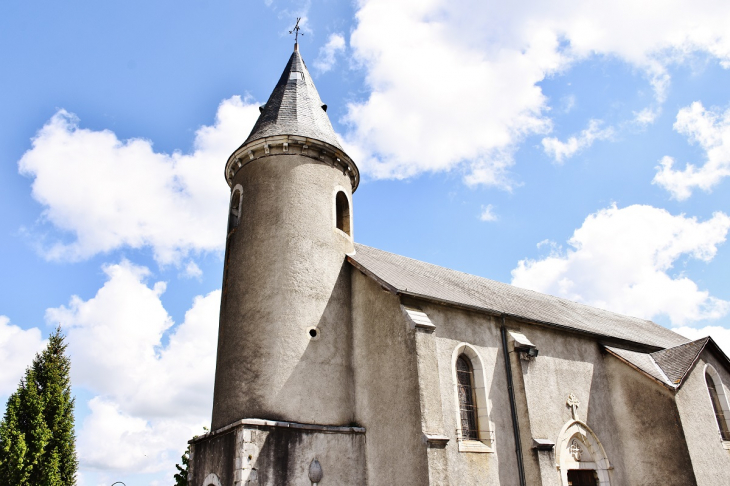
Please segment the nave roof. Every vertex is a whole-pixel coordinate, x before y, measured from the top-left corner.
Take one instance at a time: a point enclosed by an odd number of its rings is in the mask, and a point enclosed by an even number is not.
[[[687,343],[688,339],[649,320],[623,315],[553,296],[453,270],[380,250],[356,243],[356,253],[347,258],[353,265],[376,279],[379,283],[395,293],[432,300],[498,315],[504,315],[567,330],[593,335],[611,345],[622,347],[631,347],[636,344],[648,351],[670,348]]]

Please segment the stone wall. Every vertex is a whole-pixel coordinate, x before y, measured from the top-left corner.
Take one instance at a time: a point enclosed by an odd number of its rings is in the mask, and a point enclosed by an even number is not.
[[[316,459],[322,467],[323,477],[319,484],[323,486],[356,485],[364,484],[365,466],[365,430],[357,427],[321,427],[290,423],[259,420],[246,420],[236,425],[192,441],[191,445],[191,463],[188,482],[193,486],[289,486],[311,486],[309,471],[312,461]]]

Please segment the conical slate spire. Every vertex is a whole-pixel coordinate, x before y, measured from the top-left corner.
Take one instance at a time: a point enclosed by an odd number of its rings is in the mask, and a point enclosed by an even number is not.
[[[318,93],[296,46],[279,80],[262,111],[251,133],[246,140],[243,145],[262,138],[283,135],[295,135],[315,139],[329,144],[342,150]]]

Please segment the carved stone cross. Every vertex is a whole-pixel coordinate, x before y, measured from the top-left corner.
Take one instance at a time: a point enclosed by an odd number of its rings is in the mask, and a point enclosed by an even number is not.
[[[579,400],[577,398],[574,394],[571,393],[568,398],[566,403],[570,408],[571,406],[572,416],[574,420],[578,420],[578,414],[577,409],[580,404]]]

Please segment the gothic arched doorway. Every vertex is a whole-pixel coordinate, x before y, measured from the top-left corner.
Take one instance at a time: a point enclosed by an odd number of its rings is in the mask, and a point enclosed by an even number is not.
[[[573,420],[564,425],[560,433],[558,442],[556,446],[556,460],[561,476],[563,486],[611,486],[608,472],[610,465],[604,449],[591,429],[583,422],[579,420]]]
[[[598,481],[596,477],[596,472],[593,470],[568,470],[567,474],[568,484],[570,486],[598,486]]]

